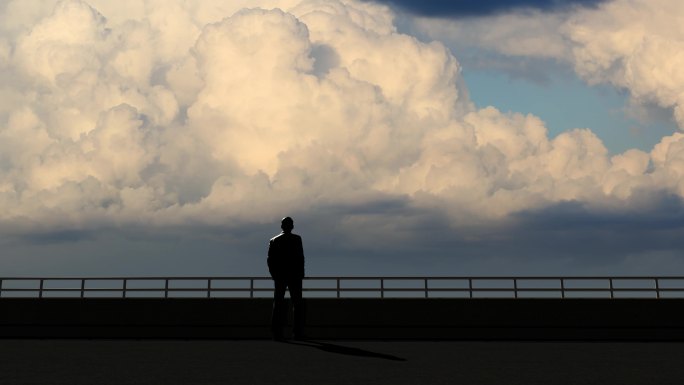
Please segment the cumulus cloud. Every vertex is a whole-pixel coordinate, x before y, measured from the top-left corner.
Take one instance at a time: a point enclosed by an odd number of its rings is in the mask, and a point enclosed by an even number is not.
[[[565,202],[582,202],[583,207],[620,210],[663,193],[684,197],[684,134],[667,137],[649,153],[634,149],[611,157],[599,138],[588,129],[575,129],[550,139],[543,121],[534,116],[502,112],[492,107],[477,110],[469,100],[458,61],[441,42],[426,43],[395,29],[391,8],[367,2],[304,0],[249,2],[130,1],[124,2],[67,0],[7,3],[1,18],[23,22],[4,24],[0,37],[0,221],[15,232],[119,226],[228,226],[269,222],[286,213],[316,211],[339,214],[335,227],[359,245],[371,245],[370,234],[407,234],[400,221],[409,218],[422,226],[426,215],[439,214],[439,222],[460,229],[519,218],[514,213],[538,211]],[[591,64],[591,54],[572,53]],[[548,53],[554,57],[569,54],[562,49]],[[673,91],[667,94],[674,102],[679,96]],[[595,64],[605,72],[614,67]]]
[[[684,127],[684,115],[682,111],[684,79],[679,69],[684,59],[682,47],[683,33],[680,21],[684,6],[681,2],[674,0],[647,1],[643,0],[615,0],[597,3],[595,7],[579,7],[551,12],[514,12],[487,17],[458,20],[421,18],[416,23],[416,28],[429,36],[449,39],[456,45],[476,46],[514,57],[553,59],[570,64],[579,76],[591,84],[606,83],[628,91],[636,105],[648,106],[653,105],[672,110],[679,127]]]
[[[673,108],[675,117],[680,127],[684,127],[684,77],[678,69],[684,64],[684,57],[682,53],[684,32],[680,25],[681,16],[684,11],[684,6],[681,2],[665,0],[656,3],[636,0],[617,1],[606,4],[595,12],[584,11],[572,16],[562,28],[562,32],[568,36],[573,48],[573,63],[578,74],[591,82],[606,82],[629,90],[633,98],[642,103],[653,103],[664,108]]]

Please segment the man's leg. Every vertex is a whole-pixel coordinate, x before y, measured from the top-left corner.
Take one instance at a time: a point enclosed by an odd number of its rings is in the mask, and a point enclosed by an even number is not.
[[[282,279],[274,279],[274,294],[271,325],[271,331],[273,339],[283,339],[283,327],[287,312],[284,298],[287,282]]]
[[[304,338],[305,305],[302,295],[302,279],[291,279],[288,281],[288,285],[290,292],[290,296],[294,307],[293,332],[295,338]]]

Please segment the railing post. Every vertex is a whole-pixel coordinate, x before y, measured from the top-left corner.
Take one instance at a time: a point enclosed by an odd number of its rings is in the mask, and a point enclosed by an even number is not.
[[[81,281],[80,297],[83,298],[84,298],[85,288],[85,278],[82,278]]]
[[[565,298],[565,293],[564,278],[560,278],[561,292],[561,298]]]
[[[211,298],[212,280],[213,279],[208,279],[207,286],[207,298]]]
[[[655,280],[656,298],[659,299],[660,299],[659,279],[656,276]],[[1,286],[1,281],[0,284]]]
[[[340,279],[338,278],[336,279],[337,287],[337,298],[340,298]]]
[[[428,280],[426,277],[424,280],[424,290],[425,298],[428,298]]]
[[[252,277],[250,280],[250,298],[254,298],[254,280]]]
[[[611,278],[609,278],[610,294],[610,298],[612,299],[614,298],[613,283],[613,279]]]
[[[384,279],[382,278],[380,278],[380,290],[381,298],[384,298]]]
[[[44,279],[40,279],[39,290],[39,298],[43,298],[43,297]]]
[[[468,278],[469,286],[469,296],[472,300],[473,296],[473,285],[472,278]]]
[[[517,278],[513,278],[514,288],[514,298],[518,299],[518,291],[517,282]]]
[[[126,298],[127,283],[127,279],[124,278],[123,281],[122,294],[122,298]]]
[[[167,277],[165,280],[164,294],[164,298],[168,298],[169,294],[169,280]]]

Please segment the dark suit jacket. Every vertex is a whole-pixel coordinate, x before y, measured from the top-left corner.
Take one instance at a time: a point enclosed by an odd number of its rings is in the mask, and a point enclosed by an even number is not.
[[[274,237],[270,240],[267,261],[270,274],[274,279],[281,278],[304,278],[304,258],[302,240],[300,236],[295,234],[282,232],[282,233]]]

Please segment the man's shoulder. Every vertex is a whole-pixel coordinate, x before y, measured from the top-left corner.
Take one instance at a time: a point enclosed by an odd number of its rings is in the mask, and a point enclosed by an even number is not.
[[[281,233],[275,236],[270,239],[270,242],[278,241],[289,238],[292,239],[292,238],[296,239],[300,239],[302,238],[298,235],[293,233]]]
[[[277,240],[285,234],[283,233],[279,233],[281,234],[278,234],[271,238],[269,242],[273,242]]]

